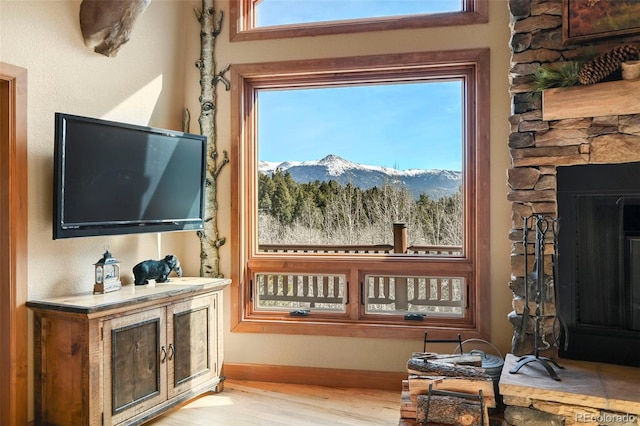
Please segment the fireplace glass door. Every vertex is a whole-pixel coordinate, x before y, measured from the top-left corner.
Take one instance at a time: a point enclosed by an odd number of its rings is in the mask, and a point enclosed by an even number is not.
[[[577,166],[558,168],[558,210],[560,219],[557,312],[565,325],[559,355],[569,358],[629,365],[640,365],[640,163],[630,163],[622,165]]]

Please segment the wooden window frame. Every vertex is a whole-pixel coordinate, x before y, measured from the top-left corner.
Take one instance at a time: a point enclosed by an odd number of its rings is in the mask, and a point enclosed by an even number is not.
[[[231,67],[231,131],[232,143],[230,156],[232,173],[231,225],[233,238],[231,244],[232,257],[231,328],[233,332],[251,332],[420,339],[426,328],[434,338],[451,338],[462,332],[466,338],[490,339],[489,324],[490,311],[489,254],[489,49],[468,49],[452,51],[427,52],[235,65]],[[255,103],[257,90],[336,85],[363,82],[391,82],[411,79],[434,80],[463,75],[465,83],[463,89],[465,95],[463,132],[465,139],[463,168],[465,213],[463,254],[457,257],[400,255],[288,254],[259,252],[257,246],[256,214],[254,208],[257,180],[257,123]],[[384,274],[394,273],[419,274],[437,274],[443,276],[464,276],[469,284],[467,297],[468,311],[463,318],[427,318],[423,321],[402,321],[398,316],[364,315],[359,301],[360,285],[349,285],[347,312],[344,316],[316,314],[302,318],[275,313],[255,312],[252,308],[251,273],[284,270],[294,273],[309,273],[323,269],[346,274],[348,282],[359,284],[363,273]]]
[[[419,15],[397,16],[374,18],[354,19],[283,25],[264,27],[255,27],[255,6],[259,0],[230,0],[230,41],[262,40],[279,38],[306,37],[324,35],[354,33],[369,31],[377,31],[463,25],[488,23],[488,0],[463,0],[463,10],[459,12],[453,12]]]
[[[29,391],[28,368],[28,316],[26,304],[28,293],[28,155],[27,121],[28,75],[27,69],[0,62],[0,284],[0,345],[2,349],[0,356],[0,424],[10,426],[25,425],[28,421],[28,395]]]

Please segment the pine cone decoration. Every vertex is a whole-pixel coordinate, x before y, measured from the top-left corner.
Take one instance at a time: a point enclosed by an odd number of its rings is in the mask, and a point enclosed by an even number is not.
[[[583,65],[580,70],[578,76],[580,83],[584,85],[593,84],[602,80],[620,68],[622,62],[637,58],[640,50],[634,46],[630,45],[623,45],[605,52]]]

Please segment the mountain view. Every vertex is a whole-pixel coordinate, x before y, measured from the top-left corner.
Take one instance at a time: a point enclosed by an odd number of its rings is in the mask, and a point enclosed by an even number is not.
[[[335,155],[329,155],[317,161],[260,163],[257,192],[258,224],[258,239],[260,244],[312,244],[335,245],[393,244],[393,224],[399,222],[407,224],[409,242],[413,245],[447,245],[456,246],[462,244],[463,218],[463,203],[461,187],[461,172],[441,170],[413,170],[399,171],[394,169],[353,163]]]
[[[266,175],[272,175],[275,170],[287,171],[296,183],[307,183],[317,181],[328,181],[333,180],[343,185],[351,184],[365,190],[376,186],[380,188],[385,184],[393,184],[398,183],[406,187],[416,200],[423,193],[434,199],[439,199],[446,196],[450,196],[457,192],[462,182],[462,175],[461,171],[441,170],[399,170],[378,166],[363,165],[349,161],[335,155],[329,155],[319,160],[299,162],[294,161],[282,162],[270,162],[260,161],[258,168],[259,172]]]

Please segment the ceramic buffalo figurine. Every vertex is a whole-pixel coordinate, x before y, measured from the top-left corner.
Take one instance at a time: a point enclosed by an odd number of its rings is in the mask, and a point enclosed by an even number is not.
[[[135,285],[141,285],[148,284],[150,279],[154,280],[158,283],[169,282],[168,275],[173,271],[175,271],[179,278],[182,276],[182,271],[179,260],[175,255],[170,254],[159,260],[146,260],[139,263],[133,267],[133,271],[135,279],[134,281]]]

